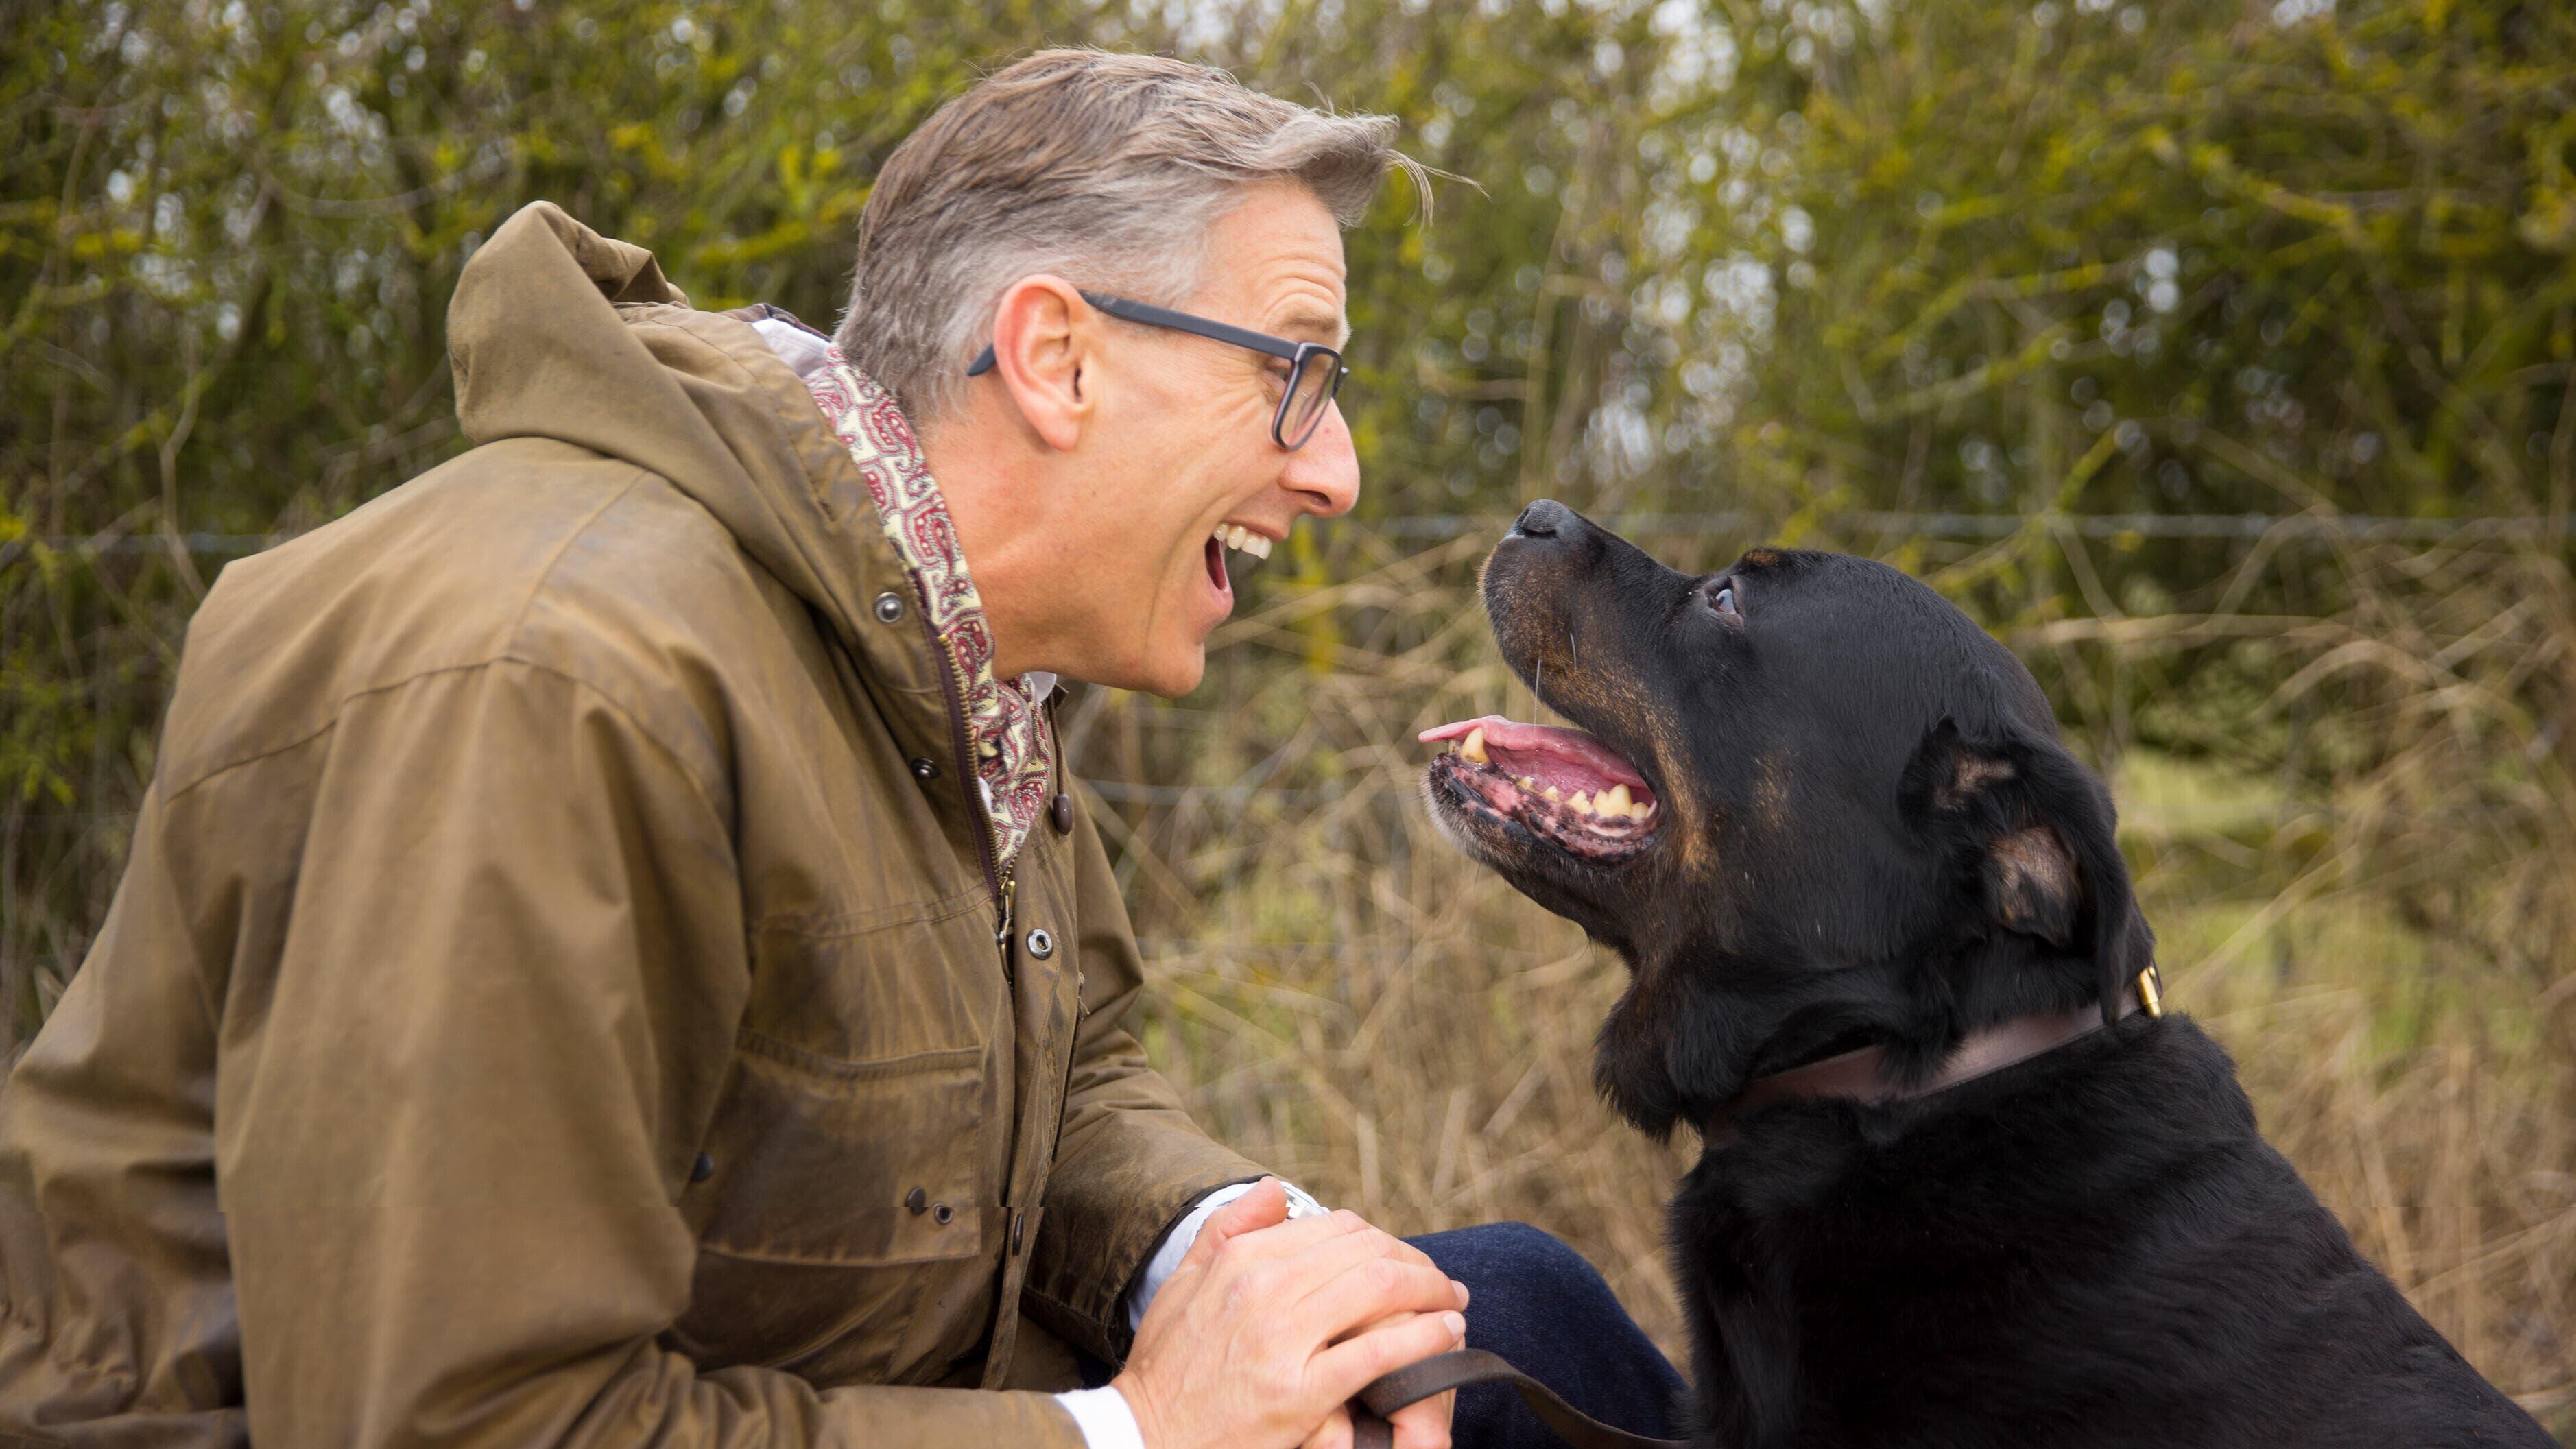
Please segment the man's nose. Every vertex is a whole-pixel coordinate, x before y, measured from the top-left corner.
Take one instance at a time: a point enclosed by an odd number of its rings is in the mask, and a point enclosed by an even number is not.
[[[1359,468],[1352,437],[1336,401],[1328,406],[1327,414],[1304,446],[1286,455],[1280,485],[1299,496],[1304,511],[1326,518],[1341,516],[1355,506],[1360,486]]]

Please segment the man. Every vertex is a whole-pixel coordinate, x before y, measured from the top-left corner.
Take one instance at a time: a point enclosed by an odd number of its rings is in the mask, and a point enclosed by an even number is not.
[[[778,1445],[872,1442],[1183,1448],[1346,1442],[1345,1399],[1370,1377],[1461,1343],[1468,1278],[1515,1323],[1544,1311],[1590,1409],[1654,1416],[1673,1377],[1579,1262],[1527,1229],[1433,1244],[1459,1267],[1307,1202],[1199,1132],[1118,1022],[1140,987],[1135,945],[1100,844],[1060,775],[1050,675],[1178,695],[1199,680],[1204,639],[1232,604],[1224,549],[1265,553],[1300,517],[1350,509],[1358,467],[1336,407],[1345,282],[1339,232],[1395,164],[1387,120],[1323,116],[1172,61],[1065,51],[1031,57],[947,106],[889,160],[863,215],[852,309],[832,344],[774,310],[694,312],[649,256],[538,204],[501,227],[463,275],[449,318],[459,413],[477,449],[327,527],[227,570],[195,620],[126,878],[89,960],[0,1095],[0,1443]],[[1448,1442],[1447,1404],[1402,1415],[1405,1449]]]

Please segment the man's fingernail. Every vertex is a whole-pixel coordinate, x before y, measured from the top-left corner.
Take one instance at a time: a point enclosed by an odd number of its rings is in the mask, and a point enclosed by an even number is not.
[[[1443,1322],[1454,1338],[1463,1340],[1465,1332],[1465,1322],[1462,1314],[1455,1312],[1447,1312],[1442,1315]]]
[[[1458,1308],[1463,1309],[1470,1304],[1470,1288],[1462,1281],[1452,1280],[1452,1285],[1454,1290]]]

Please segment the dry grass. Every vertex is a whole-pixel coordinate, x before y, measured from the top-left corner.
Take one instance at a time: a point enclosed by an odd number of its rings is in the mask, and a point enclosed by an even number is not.
[[[2576,606],[2563,565],[2542,548],[2354,551],[2332,561],[2333,599],[2311,616],[2249,618],[2233,611],[2271,550],[2258,547],[2191,600],[2009,625],[2005,633],[2053,684],[2081,746],[2108,761],[2140,890],[2159,933],[2171,999],[2230,1045],[2269,1133],[2386,1271],[2473,1361],[2565,1438],[2576,1433],[2576,719]],[[1495,660],[1470,588],[1482,537],[1373,561],[1328,587],[1303,531],[1219,642],[1208,688],[1179,706],[1091,690],[1067,714],[1068,743],[1118,857],[1155,978],[1143,1025],[1149,1048],[1217,1134],[1322,1194],[1403,1233],[1509,1218],[1543,1225],[1579,1246],[1669,1350],[1680,1346],[1661,1244],[1662,1202],[1692,1149],[1654,1146],[1611,1116],[1590,1087],[1591,1035],[1624,983],[1624,968],[1456,854],[1417,804],[1418,727],[1493,709],[1528,717],[1534,705]],[[14,921],[0,974],[48,1001],[95,919],[41,913]],[[1974,608],[2016,544],[1945,551],[1912,541],[1900,557]],[[75,846],[58,863],[122,855],[122,816],[62,820]],[[1675,563],[1713,566],[1749,539],[1666,540]],[[2131,598],[2108,568],[2100,601]]]
[[[2576,655],[2564,570],[2542,557],[2417,554],[2347,558],[2348,601],[2326,616],[2257,630],[2277,652],[2277,687],[2253,719],[2330,718],[2350,739],[2289,730],[2187,757],[2084,741],[2107,755],[2174,1001],[2232,1048],[2269,1134],[2387,1272],[2478,1366],[2565,1437],[2576,1421],[2576,829],[2561,738]],[[1416,805],[1417,727],[1491,708],[1533,708],[1494,660],[1464,584],[1477,545],[1464,543],[1259,612],[1233,626],[1213,684],[1185,709],[1109,694],[1085,699],[1070,724],[1078,757],[1095,779],[1135,780],[1195,772],[1198,786],[1103,801],[1156,974],[1146,1040],[1214,1132],[1323,1194],[1404,1233],[1507,1218],[1544,1225],[1586,1251],[1661,1343],[1678,1348],[1677,1317],[1662,1259],[1661,1205],[1692,1146],[1655,1147],[1611,1116],[1590,1087],[1591,1034],[1625,979],[1623,966],[1450,850]],[[2157,657],[2208,623],[2205,615],[2114,621],[2115,643],[2019,636],[2026,649],[2082,647],[2141,691],[2172,683]]]

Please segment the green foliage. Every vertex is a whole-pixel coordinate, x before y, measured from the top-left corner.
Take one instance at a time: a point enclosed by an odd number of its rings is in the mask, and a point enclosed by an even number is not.
[[[511,210],[539,196],[654,250],[701,306],[770,299],[822,323],[838,314],[847,234],[887,150],[983,69],[1050,42],[1167,49],[1231,65],[1252,85],[1399,116],[1412,150],[1452,175],[1427,223],[1397,187],[1350,241],[1356,384],[1346,402],[1371,483],[1358,522],[1300,542],[1250,600],[1285,609],[1311,669],[1444,636],[1469,663],[1473,633],[1336,587],[1419,546],[1391,521],[1438,512],[1498,516],[1543,493],[1595,510],[1743,510],[1751,522],[1666,537],[1677,557],[1709,564],[1756,531],[1888,553],[2014,637],[2106,755],[2135,739],[2328,777],[2368,763],[2380,746],[2317,722],[2368,699],[2350,679],[2284,703],[2302,648],[2224,628],[2146,649],[2105,646],[2139,618],[2334,617],[2364,606],[2349,551],[2268,540],[2078,535],[2066,514],[2566,515],[2575,468],[2576,18],[2506,0],[1984,3],[1294,0],[1164,9],[1049,0],[980,7],[741,0],[601,6],[39,1],[10,9],[0,85],[0,687],[0,954],[61,976],[78,957],[117,869],[112,825],[134,806],[188,611],[238,539],[311,528],[458,450],[440,319],[464,259]],[[2008,517],[1992,545],[1857,529],[1856,508]],[[2526,724],[2564,715],[2562,674],[2502,685]],[[1140,753],[1163,779],[1203,773],[1185,741]],[[1209,688],[1243,693],[1267,656],[1238,650]],[[1330,754],[1281,783],[1333,786]],[[2564,565],[2563,532],[2521,541]],[[1459,579],[1463,551],[1419,578]]]
[[[1780,445],[1748,454],[1745,483],[1848,490],[1854,500],[2122,512],[2335,510],[2403,516],[2564,513],[2568,505],[2576,219],[2567,199],[2576,14],[2519,4],[2346,6],[2341,22],[2271,25],[2236,2],[2134,6],[2079,0],[2072,6],[1922,8],[1801,65],[1780,45],[1745,66],[1746,124],[1785,139],[1787,178],[1703,223],[1717,245],[1741,245],[1785,276],[1777,335],[1817,344],[1830,362],[1762,366],[1751,414],[1784,423]]]

